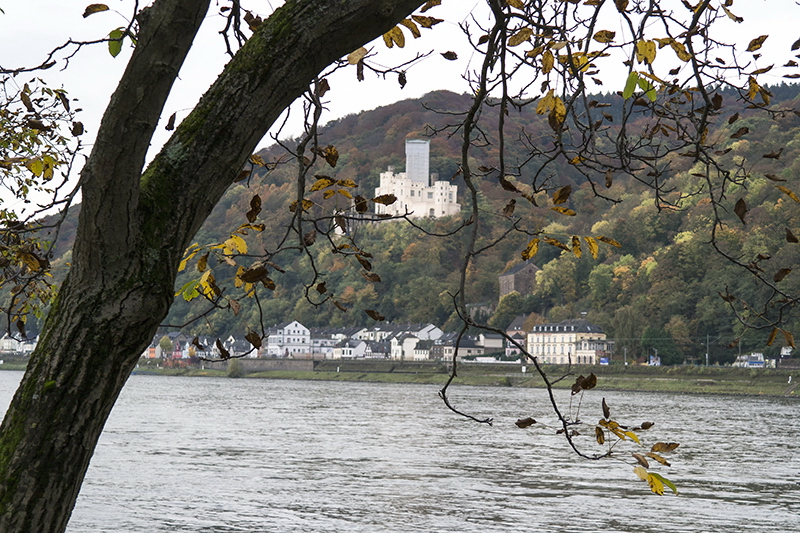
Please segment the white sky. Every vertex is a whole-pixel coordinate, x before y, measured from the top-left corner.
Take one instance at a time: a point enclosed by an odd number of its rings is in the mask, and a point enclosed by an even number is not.
[[[409,69],[407,86],[401,90],[394,75],[385,81],[368,76],[367,82],[357,83],[353,67],[338,74],[330,80],[332,89],[326,96],[331,103],[327,120],[388,104],[402,99],[418,97],[435,89],[449,89],[460,93],[469,89],[461,77],[467,70],[476,68],[477,64],[457,23],[467,20],[472,11],[486,20],[485,0],[443,0],[443,4],[425,13],[446,20],[432,31],[423,29],[423,37],[417,40],[407,39],[407,48],[387,50],[381,40],[373,44],[380,53],[380,62],[387,64],[404,61],[418,51],[436,50],[432,55]],[[84,7],[96,0],[0,0],[0,6],[6,14],[0,14],[0,64],[7,68],[41,62],[49,50],[71,38],[75,40],[90,40],[104,37],[110,30],[125,25],[134,0],[105,0],[113,11],[82,18]],[[65,62],[59,61],[56,67],[36,75],[46,79],[50,87],[64,87],[83,110],[78,119],[86,125],[86,141],[96,132],[103,111],[130,54],[129,46],[116,58],[110,57],[105,44],[82,49],[71,61],[68,69],[60,70]],[[776,63],[774,71],[758,78],[761,83],[779,83],[788,70],[776,68],[792,57],[789,47],[800,35],[800,8],[791,0],[737,0],[730,9],[745,20],[744,24],[727,23],[723,29],[738,41],[742,51],[753,37],[769,33],[758,67]],[[178,121],[184,118],[227,61],[222,40],[217,33],[224,23],[217,13],[219,6],[213,0],[210,12],[167,105],[153,146],[161,145],[170,134],[162,128],[170,114],[177,111]],[[596,88],[604,91],[621,90],[626,75],[615,76],[604,73],[604,86]],[[265,15],[282,1],[278,0],[253,0],[245,4],[263,7]],[[455,49],[460,58],[456,61],[446,61],[438,52]],[[16,79],[20,85],[35,75],[23,74]],[[299,134],[299,123],[289,128],[289,134]],[[614,10],[611,0],[603,9]],[[713,0],[712,5],[719,5],[721,0]],[[262,145],[272,144],[267,137]]]

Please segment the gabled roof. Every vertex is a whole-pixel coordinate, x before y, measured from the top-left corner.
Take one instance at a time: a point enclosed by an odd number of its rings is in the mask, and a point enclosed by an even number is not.
[[[532,267],[533,271],[537,271],[541,269],[529,260],[518,264],[512,267],[505,272],[499,276],[508,276],[513,275],[521,271],[527,267]]]

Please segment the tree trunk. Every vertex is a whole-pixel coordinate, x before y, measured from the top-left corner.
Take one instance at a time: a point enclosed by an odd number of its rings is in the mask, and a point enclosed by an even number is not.
[[[288,0],[251,37],[142,175],[147,148],[165,101],[208,6],[210,0],[159,0],[139,15],[141,29],[138,44],[106,112],[92,152],[81,174],[83,201],[70,271],[48,316],[39,343],[0,429],[0,529],[3,533],[64,532],[102,428],[125,381],[171,305],[177,266],[188,243],[276,118],[328,64],[387,31],[421,4],[423,0]]]

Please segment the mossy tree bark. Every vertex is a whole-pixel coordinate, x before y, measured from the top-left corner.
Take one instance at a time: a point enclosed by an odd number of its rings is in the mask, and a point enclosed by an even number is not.
[[[146,151],[170,90],[209,5],[209,0],[157,0],[139,15],[141,29],[138,44],[106,111],[91,154],[81,174],[83,199],[71,270],[48,317],[38,345],[0,429],[0,530],[5,533],[64,532],[102,428],[127,378],[171,305],[177,266],[187,245],[278,115],[303,92],[325,66],[385,32],[424,2],[420,0],[289,0],[266,21],[236,55],[144,173]]]

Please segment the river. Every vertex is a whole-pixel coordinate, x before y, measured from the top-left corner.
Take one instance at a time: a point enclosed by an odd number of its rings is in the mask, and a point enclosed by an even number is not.
[[[613,417],[622,423],[656,422],[643,436],[648,445],[657,441],[680,442],[680,447],[668,456],[672,466],[655,469],[678,485],[679,495],[656,496],[633,474],[632,466],[617,460],[587,461],[576,457],[553,431],[541,427],[517,428],[513,421],[529,416],[553,424],[543,390],[506,388],[454,387],[450,396],[456,406],[477,415],[495,417],[493,427],[466,421],[449,412],[437,397],[437,387],[423,385],[146,376],[133,375],[122,392],[96,450],[68,529],[69,533],[216,532],[359,532],[368,533],[605,532],[783,532],[800,530],[800,402],[790,399],[638,393],[602,392],[602,383],[584,397],[580,417],[593,422],[601,417],[600,401],[605,396]],[[6,409],[22,372],[0,372],[0,413]],[[589,452],[597,449],[593,435],[577,439]],[[629,451],[642,451],[629,444],[619,448],[620,457],[630,462]],[[568,391],[559,391],[559,397],[568,406]]]

